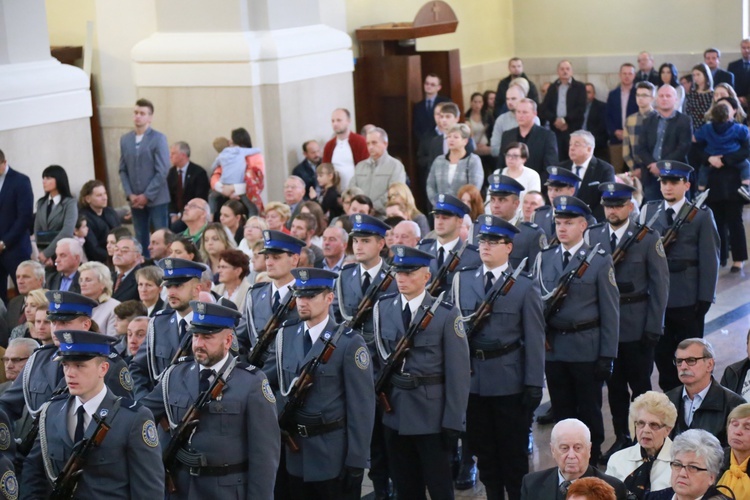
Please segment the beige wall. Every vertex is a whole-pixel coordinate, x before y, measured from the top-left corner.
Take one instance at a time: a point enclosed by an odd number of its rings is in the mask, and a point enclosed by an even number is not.
[[[50,37],[50,43],[53,45],[83,45],[85,41],[86,31],[86,22],[90,20],[93,21],[96,15],[95,8],[95,0],[46,0],[46,8]]]

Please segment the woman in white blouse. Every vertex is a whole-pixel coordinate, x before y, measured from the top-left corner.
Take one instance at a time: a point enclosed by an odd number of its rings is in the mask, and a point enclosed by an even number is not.
[[[493,174],[501,174],[512,178],[524,186],[524,190],[520,194],[519,213],[521,212],[525,193],[529,191],[536,191],[541,192],[541,180],[539,174],[534,170],[525,166],[529,153],[528,147],[524,143],[514,142],[508,145],[504,153],[506,164],[506,168],[494,170]],[[486,200],[487,213],[489,213],[489,193]]]
[[[95,261],[90,261],[79,266],[79,282],[81,294],[100,303],[92,310],[92,319],[99,327],[99,332],[106,335],[117,336],[115,325],[116,319],[114,312],[115,307],[121,303],[118,300],[111,298],[113,287],[113,281],[109,270],[106,265]]]

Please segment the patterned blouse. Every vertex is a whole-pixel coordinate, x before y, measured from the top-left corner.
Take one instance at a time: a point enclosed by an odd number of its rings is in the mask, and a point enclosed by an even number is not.
[[[701,93],[694,91],[690,91],[685,98],[684,109],[686,114],[691,118],[693,130],[696,130],[706,123],[705,114],[710,107],[713,101],[714,92],[710,91]]]

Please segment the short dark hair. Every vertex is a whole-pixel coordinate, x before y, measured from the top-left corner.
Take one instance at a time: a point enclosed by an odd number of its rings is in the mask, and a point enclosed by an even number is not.
[[[186,252],[193,255],[193,262],[203,263],[201,255],[200,250],[196,244],[191,237],[182,236],[178,236],[173,243],[178,242],[182,244]]]
[[[442,104],[440,112],[443,113],[451,114],[458,118],[460,115],[460,111],[458,105],[452,102],[444,102]]]
[[[304,222],[307,229],[307,231],[311,231],[316,232],[318,228],[318,221],[315,215],[311,213],[299,213],[293,220],[299,220]]]
[[[709,48],[705,50],[703,54],[705,59],[705,56],[710,53],[716,53],[718,58],[721,58],[721,51],[717,48]]]
[[[590,82],[586,82],[585,85],[587,87],[589,86],[593,88],[594,90],[594,92],[596,92],[596,88],[594,84]]]
[[[369,206],[371,212],[374,207],[374,204],[371,198],[363,194],[362,194],[354,196],[351,200],[351,203],[355,201],[360,204],[367,205]]]
[[[306,140],[302,145],[302,150],[305,154],[307,151],[307,147],[310,143],[317,142],[314,140]]]
[[[641,89],[649,90],[653,96],[655,92],[656,88],[655,87],[651,82],[647,81],[640,81],[642,82],[638,82],[636,86],[636,90]]]
[[[154,112],[154,106],[152,102],[147,99],[143,98],[141,98],[136,101],[135,105],[138,107],[144,107],[149,108],[151,114],[155,113]]]
[[[223,251],[219,255],[219,259],[224,261],[230,265],[237,268],[241,268],[242,271],[240,275],[241,280],[245,278],[249,273],[249,258],[243,251],[236,249],[228,249]]]
[[[147,316],[148,312],[146,307],[140,300],[127,300],[117,305],[114,309],[114,314],[121,320],[127,319],[131,320],[136,317],[141,316]]]
[[[629,67],[635,69],[635,65],[629,62],[624,62],[626,63],[621,64],[620,69],[624,68],[625,67]]]
[[[427,77],[437,78],[438,80],[438,84],[442,85],[442,81],[441,79],[437,74],[433,73],[428,73],[425,77],[425,81]]]
[[[240,127],[231,131],[231,138],[234,145],[243,147],[248,148],[252,148],[251,136],[248,131],[244,128]]]
[[[528,159],[529,155],[529,151],[527,146],[525,143],[517,142],[512,142],[505,148],[504,153],[506,153],[511,149],[518,148],[522,159]]]
[[[42,175],[43,178],[53,178],[56,182],[56,188],[62,198],[67,198],[72,197],[67,174],[64,168],[58,165],[51,165],[43,170]]]
[[[5,160],[5,156],[3,151],[1,149],[0,152],[0,163],[4,162]]]

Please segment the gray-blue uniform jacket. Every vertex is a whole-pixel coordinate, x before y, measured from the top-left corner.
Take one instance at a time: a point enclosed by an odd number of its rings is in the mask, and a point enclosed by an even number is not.
[[[243,314],[235,331],[239,344],[241,352],[249,352],[256,343],[258,336],[265,326],[273,314],[272,303],[273,305],[273,288],[271,283],[265,282],[256,284],[250,289],[246,296],[245,312]],[[299,318],[296,308],[288,312],[284,319],[290,321],[295,321]],[[288,296],[281,300],[282,305]],[[270,350],[273,353],[273,343]],[[287,293],[292,293],[290,289]]]
[[[624,259],[615,266],[615,276],[620,295],[620,313],[619,342],[632,342],[640,340],[645,332],[659,335],[663,334],[664,316],[669,288],[669,274],[666,257],[659,233],[652,230],[639,242],[635,241],[626,251]],[[609,223],[601,223],[589,228],[586,234],[587,243],[592,246],[600,242],[600,248],[611,254]],[[640,227],[631,221],[617,246],[620,247],[626,240],[639,232]]]
[[[172,309],[158,311],[150,320],[147,331],[147,336],[134,356],[130,364],[130,369],[135,387],[136,400],[144,397],[153,389],[157,382],[159,377],[169,366],[180,345],[178,314]]]
[[[543,308],[539,286],[530,275],[522,273],[506,296],[499,296],[493,304],[492,313],[469,340],[470,354],[477,350],[491,351],[516,345],[511,352],[491,359],[481,359],[472,353],[471,393],[483,396],[504,396],[522,393],[526,386],[542,387],[544,378],[544,327]],[[462,270],[453,280],[453,298],[464,317],[471,315],[485,298],[483,266]],[[510,266],[499,279],[502,283],[514,270]]]
[[[601,357],[617,358],[619,319],[619,292],[617,287],[611,258],[605,251],[600,249],[583,277],[574,279],[560,310],[549,319],[546,329],[552,333],[550,341],[552,350],[547,353],[546,361],[583,362],[592,362]],[[552,293],[563,274],[570,272],[575,269],[590,251],[590,247],[584,243],[575,255],[571,257],[567,267],[563,269],[563,250],[561,245],[544,250],[536,267],[543,298]],[[577,329],[591,321],[599,324],[581,330]]]
[[[350,330],[341,335],[329,361],[320,365],[314,375],[314,381],[301,408],[296,412],[295,419],[298,425],[311,425],[332,424],[340,420],[341,428],[320,435],[308,437],[294,436],[295,440],[301,451],[293,454],[287,447],[286,462],[288,473],[309,482],[334,479],[340,475],[344,466],[366,469],[369,456],[371,438],[375,415],[375,402],[374,385],[369,351],[361,335]],[[281,329],[277,337],[277,372],[272,384],[281,386],[280,409],[287,401],[283,395],[289,388],[293,379],[300,373],[305,364],[321,353],[324,343],[322,336],[313,344],[308,354],[304,356],[304,322],[299,321]],[[323,333],[335,334],[339,326],[330,316]]]
[[[444,282],[438,290],[437,295],[446,290],[446,297],[450,292],[453,278],[458,271],[466,267],[470,267],[475,266],[481,263],[477,246],[470,243],[461,256],[459,263],[453,272],[448,273]],[[420,250],[429,253],[437,258],[431,260],[429,269],[431,274],[431,280],[435,279],[440,268],[437,263],[438,243],[436,239],[422,239],[416,247]],[[465,244],[464,240],[460,239],[454,248],[458,253]],[[449,258],[448,252],[445,256],[445,263]]]
[[[413,339],[413,345],[406,356],[401,373],[416,377],[442,377],[442,383],[421,385],[413,389],[405,389],[394,386],[390,387],[388,395],[393,411],[383,414],[383,424],[403,435],[420,435],[440,433],[442,429],[465,431],[465,417],[471,381],[468,345],[458,308],[449,302],[442,302],[426,330],[418,332]],[[399,293],[384,295],[377,304],[374,312],[376,341],[382,362],[393,352],[398,341],[405,333],[402,317],[403,303]],[[430,308],[436,299],[426,293],[420,308]],[[420,312],[412,316],[412,321],[417,321]]]
[[[528,258],[527,263],[527,269],[531,270],[531,266],[536,260],[538,253],[547,246],[547,238],[543,230],[535,223],[523,221],[515,224],[520,231],[513,239],[513,247],[509,259],[510,265],[516,268],[520,265],[524,258]]]
[[[556,231],[553,206],[549,205],[545,205],[537,208],[535,211],[532,218],[532,222],[538,225],[544,232],[549,243],[552,239],[556,238]],[[590,228],[597,223],[596,219],[591,215],[588,215],[587,220]]]
[[[169,498],[198,500],[211,499],[272,499],[275,475],[279,464],[280,448],[280,434],[277,421],[274,395],[263,372],[247,364],[238,363],[230,374],[220,400],[213,400],[200,414],[199,423],[189,443],[193,451],[204,455],[206,467],[247,464],[247,471],[231,473],[223,476],[203,475],[191,475],[188,468],[181,465],[176,468],[175,486],[179,490]],[[168,369],[153,391],[140,402],[152,411],[157,421],[166,416],[176,426],[199,395],[199,365],[189,358]],[[149,498],[162,498],[163,494]],[[231,361],[231,354],[224,366]]]
[[[342,269],[336,282],[336,294],[338,298],[338,312],[346,321],[355,314],[360,303],[364,296],[361,287],[362,277],[360,263],[348,264]],[[376,375],[378,369],[377,356],[374,344],[374,331],[372,313],[369,313],[361,327],[354,330],[362,335],[371,353],[371,358],[376,362],[373,366],[373,371]],[[389,270],[389,267],[384,260],[376,277],[371,277],[371,283],[368,290],[379,287]],[[388,288],[376,296],[376,300],[386,293],[392,293],[397,291],[395,277]]]
[[[699,301],[710,302],[714,301],[718,278],[719,260],[719,237],[712,211],[705,206],[696,215],[692,222],[684,224],[678,234],[676,240],[666,253],[670,274],[670,283],[667,308],[693,306]],[[647,202],[641,213],[641,222],[649,220],[657,210],[662,209],[653,227],[663,236],[669,227],[663,205],[663,200]]]
[[[159,440],[151,411],[132,400],[122,398],[118,411],[109,422],[117,397],[109,390],[97,411],[97,415],[106,417],[111,428],[99,447],[93,447],[88,455],[75,494],[76,499],[153,499],[164,498],[164,471]],[[45,460],[50,468],[50,473],[57,476],[64,467],[73,450],[74,444],[68,430],[68,411],[76,396],[61,395],[54,398],[40,415],[40,434],[30,454],[23,472],[22,491],[24,498],[46,498],[51,491],[51,484],[45,471]],[[91,438],[98,424],[92,419],[83,436]],[[43,454],[43,444],[47,451]]]
[[[20,375],[16,379],[8,390],[0,396],[0,409],[7,414],[11,421],[15,421],[22,417],[24,405],[28,407],[30,413],[34,413],[41,409],[42,405],[49,400],[56,389],[65,387],[65,381],[60,363],[53,361],[58,349],[55,345],[49,344],[36,349],[32,354]],[[113,353],[109,357],[108,361],[110,366],[104,380],[109,389],[117,396],[128,398],[132,398],[133,382],[127,366],[120,356]]]

